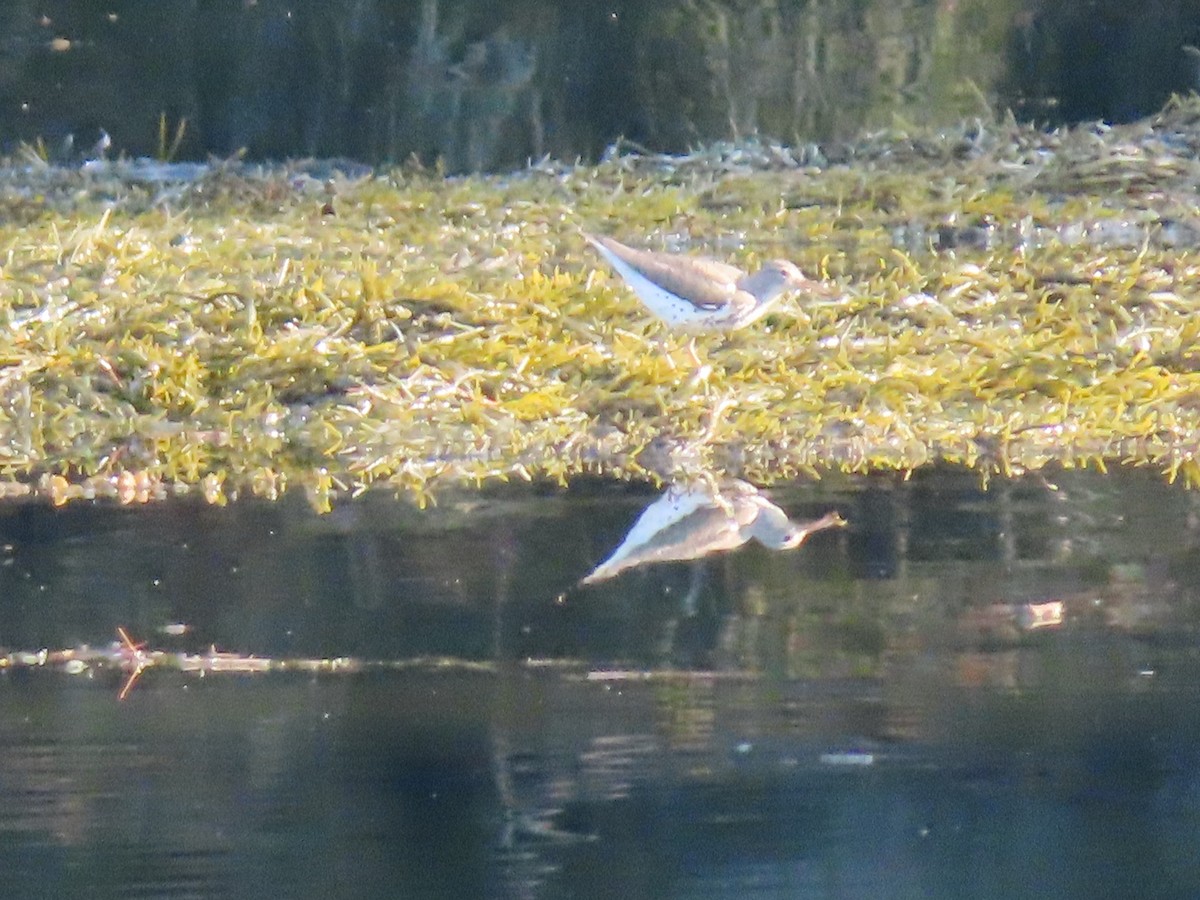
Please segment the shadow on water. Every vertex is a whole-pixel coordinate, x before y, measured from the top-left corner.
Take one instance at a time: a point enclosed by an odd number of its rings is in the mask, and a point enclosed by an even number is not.
[[[942,474],[770,491],[771,501],[799,521],[836,509],[851,523],[778,553],[755,545],[708,559],[692,616],[682,606],[694,578],[686,562],[635,568],[599,585],[577,586],[616,546],[657,493],[599,488],[449,498],[426,512],[374,495],[319,518],[301,502],[144,508],[8,506],[0,522],[0,864],[10,890],[27,896],[1002,897],[1195,896],[1200,889],[1198,626],[1200,499],[1139,472],[1033,478],[980,489],[973,477]],[[271,660],[271,670],[152,665],[120,701],[128,670],[83,662],[86,648],[107,648],[121,625],[163,658]],[[287,668],[288,661],[336,659],[343,667]]]

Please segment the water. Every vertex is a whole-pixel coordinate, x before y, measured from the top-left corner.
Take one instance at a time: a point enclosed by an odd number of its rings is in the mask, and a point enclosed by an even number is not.
[[[1079,473],[979,488],[957,474],[775,491],[771,498],[799,518],[836,506],[852,524],[784,554],[753,547],[708,562],[695,617],[679,609],[693,577],[686,563],[644,570],[592,589],[571,587],[614,546],[654,493],[601,489],[449,499],[427,513],[378,495],[318,518],[298,500],[213,509],[189,503],[140,509],[7,507],[0,516],[0,642],[10,655],[0,677],[0,869],[13,895],[69,897],[1014,897],[1192,897],[1200,894],[1200,689],[1196,497],[1137,472],[1106,478]],[[36,664],[36,651],[108,647],[120,625],[150,650],[271,661],[294,668],[253,673],[153,664],[117,699],[131,672],[105,665]],[[339,671],[298,670],[295,664],[345,658]]]
[[[84,0],[58,0],[40,7],[11,2],[0,9],[0,150],[40,139],[52,160],[72,166],[100,154],[198,160],[247,152],[253,160],[346,157],[378,164],[419,158],[452,171],[510,171],[541,157],[595,159],[622,136],[652,149],[678,152],[717,140],[759,134],[801,145],[843,140],[893,124],[947,124],[1010,108],[1024,121],[1056,124],[1086,120],[1129,121],[1158,111],[1171,95],[1200,88],[1196,59],[1182,48],[1200,41],[1200,8],[1190,3],[1162,3],[1149,10],[1118,0],[1069,0],[1055,4],[836,0],[819,8],[773,2],[681,2],[524,0],[499,6],[487,0],[425,0],[405,3],[181,2],[109,7]]]

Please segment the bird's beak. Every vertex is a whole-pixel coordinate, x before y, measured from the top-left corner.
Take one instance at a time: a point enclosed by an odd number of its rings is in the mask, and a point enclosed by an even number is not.
[[[822,282],[805,278],[795,287],[803,287],[807,293],[813,294],[818,296],[832,299],[844,297],[844,292],[834,285],[827,284]]]

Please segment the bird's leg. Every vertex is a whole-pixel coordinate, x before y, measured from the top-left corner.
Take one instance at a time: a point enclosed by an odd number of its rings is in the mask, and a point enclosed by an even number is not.
[[[688,591],[681,602],[683,615],[688,618],[696,617],[698,610],[698,601],[703,590],[705,582],[706,568],[703,560],[697,559],[691,563],[691,577]]]
[[[728,394],[715,403],[709,410],[703,431],[695,440],[690,442],[691,448],[698,451],[712,442],[723,415],[734,403],[734,398]],[[695,476],[695,481],[707,488],[713,504],[732,519],[734,515],[733,506],[723,493],[717,476],[711,469],[706,467]]]
[[[655,648],[656,655],[666,661],[674,652],[679,623],[678,617],[673,616],[664,623],[663,629]]]
[[[715,484],[714,478],[713,489],[713,497],[715,505],[725,514],[728,519],[735,520],[735,510],[733,505],[729,499],[719,490],[719,486]]]
[[[691,362],[692,374],[687,383],[688,388],[694,388],[707,384],[714,367],[709,363],[701,359],[697,351],[695,335],[688,339],[685,349]]]
[[[688,383],[693,384],[706,379],[708,374],[705,370],[711,371],[699,357],[695,345],[695,337],[690,337],[683,349],[687,355],[689,363],[688,367],[692,369],[694,373]],[[673,359],[677,350],[668,348],[665,341],[660,341],[659,346],[663,351],[669,367],[673,372],[678,370],[681,366]]]
[[[676,372],[678,368],[673,358],[674,352],[666,340],[659,336],[654,342],[658,349],[661,355],[665,360],[668,368],[672,373]]]
[[[714,437],[722,416],[734,403],[734,397],[727,392],[709,411],[704,431],[700,437],[698,443],[705,445],[711,442]]]
[[[695,370],[687,383],[688,388],[696,388],[702,385],[706,385],[712,373],[712,367],[706,364]]]

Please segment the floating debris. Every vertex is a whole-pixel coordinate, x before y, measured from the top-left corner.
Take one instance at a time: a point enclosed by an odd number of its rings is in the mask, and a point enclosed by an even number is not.
[[[876,763],[876,757],[874,753],[858,751],[838,751],[836,752],[827,752],[819,754],[819,761],[822,765],[845,767],[870,767]]]
[[[123,672],[127,676],[118,694],[118,700],[126,700],[143,674],[150,668],[206,676],[229,674],[249,675],[288,672],[303,672],[313,674],[352,674],[373,670],[444,670],[493,672],[495,667],[491,662],[444,657],[423,657],[393,660],[365,660],[345,657],[333,658],[274,658],[219,651],[214,646],[204,653],[187,653],[148,648],[147,643],[135,641],[123,627],[117,627],[119,640],[97,649],[86,645],[59,650],[15,651],[0,656],[0,672],[45,669],[75,676],[107,671]]]

